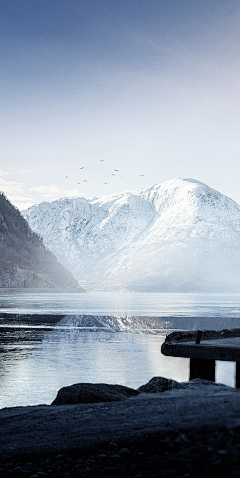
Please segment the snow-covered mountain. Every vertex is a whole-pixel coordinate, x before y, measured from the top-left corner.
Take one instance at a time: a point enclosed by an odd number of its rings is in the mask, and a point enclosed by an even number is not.
[[[65,198],[33,206],[22,212],[33,230],[42,236],[45,244],[57,257],[60,262],[71,271],[84,287],[88,289],[154,291],[240,291],[240,206],[232,200],[204,184],[193,179],[175,179],[148,188],[125,192],[88,200],[84,198]]]

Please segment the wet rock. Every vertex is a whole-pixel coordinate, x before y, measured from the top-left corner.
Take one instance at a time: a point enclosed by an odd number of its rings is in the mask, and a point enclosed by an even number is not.
[[[93,403],[104,402],[119,401],[138,394],[139,391],[120,385],[112,385],[100,383],[101,384],[84,383],[80,383],[65,387],[62,388],[58,391],[57,396],[51,405],[77,404],[78,403]]]
[[[137,389],[139,392],[156,393],[163,392],[167,390],[177,389],[181,389],[186,388],[184,385],[176,381],[162,377],[154,377],[146,384],[141,386]]]

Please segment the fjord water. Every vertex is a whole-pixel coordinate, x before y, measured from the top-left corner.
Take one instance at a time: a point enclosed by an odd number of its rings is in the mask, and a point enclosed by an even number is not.
[[[188,359],[161,356],[160,348],[166,333],[174,329],[195,329],[200,325],[206,328],[227,328],[240,327],[240,294],[191,294],[129,293],[125,292],[113,293],[95,292],[83,293],[52,293],[4,289],[0,291],[0,300],[1,362],[0,407],[51,403],[60,387],[80,382],[94,382],[117,383],[136,388],[154,376],[160,375],[182,381],[188,380]],[[128,316],[131,322],[130,316],[159,317],[159,330],[140,330],[119,332],[104,328],[73,326],[73,317],[82,315],[96,316]],[[217,363],[217,381],[233,386],[234,367],[232,363]],[[40,314],[41,320],[32,320],[33,314]]]
[[[162,293],[140,292],[89,292],[85,293],[63,292],[38,292],[37,290],[11,289],[0,289],[0,312],[10,313],[33,314],[65,314],[118,315],[160,317],[222,317],[231,318],[235,317],[240,318],[240,293],[225,294],[219,293]]]

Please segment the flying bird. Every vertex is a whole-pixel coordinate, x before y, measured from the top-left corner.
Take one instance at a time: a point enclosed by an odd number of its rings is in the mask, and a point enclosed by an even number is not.
[[[112,175],[112,176],[116,176],[113,172]]]
[[[145,176],[142,174],[140,174],[140,176]]]
[[[84,169],[84,167],[80,167],[79,169]]]
[[[103,162],[105,160],[100,160],[100,162]]]
[[[80,182],[77,183],[80,184]]]
[[[120,171],[118,169],[114,169],[114,171]]]
[[[83,182],[89,182],[87,180],[83,180]]]
[[[68,178],[68,176],[65,176],[65,178]]]
[[[106,184],[108,184],[108,182],[103,183]]]

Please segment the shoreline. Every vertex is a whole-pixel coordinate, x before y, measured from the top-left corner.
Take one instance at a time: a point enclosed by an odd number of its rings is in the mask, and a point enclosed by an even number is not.
[[[189,382],[184,382],[188,387],[184,389],[174,389],[159,393],[141,393],[134,397],[115,402],[83,403],[72,405],[42,405],[4,408],[0,409],[0,453],[9,453],[13,454],[44,453],[50,451],[60,453],[65,451],[86,450],[113,440],[122,441],[138,439],[149,433],[174,432],[181,430],[194,430],[204,426],[212,428],[221,427],[240,427],[240,390],[222,384],[209,382],[196,379]]]
[[[0,410],[0,476],[4,478],[10,476],[8,469],[12,469],[11,476],[42,477],[46,476],[87,477],[93,476],[105,478],[113,476],[119,477],[123,474],[128,477],[140,478],[160,476],[203,476],[203,469],[210,470],[206,476],[223,476],[223,468],[227,477],[233,469],[239,477],[240,463],[240,390],[220,384],[194,379],[186,389],[176,389],[158,393],[141,393],[137,396],[116,402],[106,402],[71,405],[40,405],[36,406],[4,408]],[[19,473],[20,468],[24,473]]]

